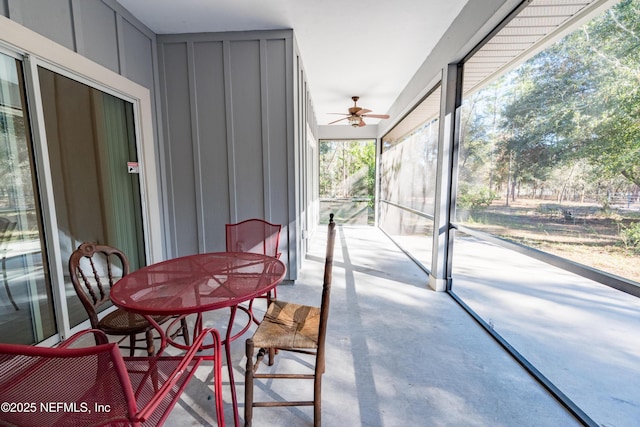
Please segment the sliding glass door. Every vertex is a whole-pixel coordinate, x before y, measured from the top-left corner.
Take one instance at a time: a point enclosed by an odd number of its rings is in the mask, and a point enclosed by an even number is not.
[[[145,263],[140,188],[136,165],[137,161],[133,108],[131,103],[40,66],[38,71],[54,197],[59,247],[63,265],[65,287],[70,323],[72,328],[88,318],[78,298],[69,279],[66,263],[72,251],[82,242],[89,241],[115,246],[126,253],[133,271]]]
[[[45,254],[40,200],[38,192],[28,110],[26,104],[22,61],[0,53],[0,265],[1,269],[0,284],[0,342],[28,344],[39,342],[57,333],[52,287]]]
[[[65,335],[73,328],[85,322],[88,317],[70,281],[67,264],[70,254],[82,242],[89,241],[115,246],[127,253],[132,270],[145,264],[146,258],[133,103],[82,82],[71,74],[62,74],[53,69],[29,66],[19,57],[0,54],[0,267],[0,342],[34,344]],[[36,111],[30,123],[28,111]]]

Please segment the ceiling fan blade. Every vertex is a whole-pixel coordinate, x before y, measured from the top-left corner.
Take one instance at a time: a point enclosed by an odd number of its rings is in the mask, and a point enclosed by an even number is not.
[[[387,119],[391,116],[387,115],[375,114],[364,114],[366,115],[361,115],[361,117],[376,118],[383,119]]]
[[[362,116],[362,115],[370,112],[373,110],[363,109],[360,110],[354,113],[357,115]]]
[[[344,117],[344,118],[339,119],[331,122],[327,124],[331,124],[336,123],[340,121],[348,119],[348,117]]]
[[[366,126],[366,122],[365,124],[364,120],[361,119],[359,125],[358,123],[358,127],[362,127]]]

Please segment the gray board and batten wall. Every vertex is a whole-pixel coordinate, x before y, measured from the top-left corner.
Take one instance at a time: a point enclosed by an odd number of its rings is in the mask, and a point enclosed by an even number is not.
[[[219,244],[224,241],[224,224],[256,217],[283,225],[280,248],[283,261],[287,262],[292,255],[289,225],[295,223],[295,211],[286,191],[292,186],[293,142],[292,102],[293,54],[292,31],[280,31],[211,33],[158,36],[159,68],[162,83],[163,109],[167,174],[172,187],[168,193],[174,216],[190,220],[177,222],[173,238],[180,253],[212,251],[222,249]]]
[[[308,151],[307,142],[316,140],[317,127],[307,89],[305,74],[292,30],[259,31],[170,35],[156,35],[114,0],[0,0],[0,14],[148,89],[153,107],[152,113],[164,246],[165,258],[224,249],[224,224],[258,216],[283,225],[281,243],[282,259],[288,267],[288,280],[295,280],[307,245],[302,236],[309,237],[318,219],[309,217],[309,205],[317,202],[305,178],[317,152]]]

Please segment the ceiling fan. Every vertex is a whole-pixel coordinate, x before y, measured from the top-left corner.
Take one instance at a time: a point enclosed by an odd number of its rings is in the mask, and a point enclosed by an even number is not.
[[[370,110],[359,107],[356,105],[359,98],[358,96],[353,96],[352,99],[354,102],[354,106],[348,109],[349,113],[348,114],[342,113],[328,113],[331,114],[339,114],[348,116],[331,122],[328,124],[333,124],[339,122],[343,120],[347,120],[350,125],[354,127],[362,127],[366,125],[363,119],[364,117],[372,118],[387,119],[391,116],[387,115],[375,114],[367,114],[371,112]]]

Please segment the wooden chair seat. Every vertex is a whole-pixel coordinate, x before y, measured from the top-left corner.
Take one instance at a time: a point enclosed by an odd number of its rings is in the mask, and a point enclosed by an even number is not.
[[[318,345],[318,337],[320,317],[320,308],[276,300],[272,302],[253,337],[254,346],[260,348],[295,348],[316,349]]]
[[[144,316],[139,314],[130,312],[121,309],[117,309],[102,318],[98,323],[97,328],[109,334],[133,334],[144,333],[151,326]],[[159,325],[167,321],[170,318],[166,316],[151,316]]]

